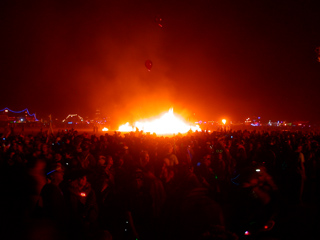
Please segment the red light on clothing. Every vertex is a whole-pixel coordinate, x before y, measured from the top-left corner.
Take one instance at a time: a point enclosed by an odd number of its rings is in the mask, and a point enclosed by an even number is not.
[[[81,191],[80,196],[85,197],[86,197],[86,193],[82,192]]]

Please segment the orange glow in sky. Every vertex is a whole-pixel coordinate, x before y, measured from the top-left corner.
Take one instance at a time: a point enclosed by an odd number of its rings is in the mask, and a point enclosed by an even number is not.
[[[120,126],[118,131],[122,132],[126,132],[135,131],[137,127],[139,131],[154,133],[159,134],[169,134],[186,133],[191,130],[196,132],[196,130],[201,131],[199,125],[194,125],[194,126],[185,122],[185,120],[181,117],[177,116],[173,113],[173,109],[170,109],[170,110],[162,115],[158,118],[151,120],[143,120],[135,122],[132,127],[128,122],[125,124]]]

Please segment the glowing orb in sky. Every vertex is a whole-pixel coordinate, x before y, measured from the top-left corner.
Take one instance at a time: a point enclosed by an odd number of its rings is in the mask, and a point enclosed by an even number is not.
[[[152,65],[152,61],[148,60],[146,60],[145,65],[149,72],[151,70],[153,63]]]

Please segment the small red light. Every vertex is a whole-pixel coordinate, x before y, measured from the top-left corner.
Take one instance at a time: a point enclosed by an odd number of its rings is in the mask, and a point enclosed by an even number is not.
[[[249,231],[245,231],[244,235],[250,235]]]
[[[268,229],[268,226],[266,225],[265,224],[264,229]]]
[[[80,196],[85,197],[86,197],[86,193],[82,192],[81,191]]]

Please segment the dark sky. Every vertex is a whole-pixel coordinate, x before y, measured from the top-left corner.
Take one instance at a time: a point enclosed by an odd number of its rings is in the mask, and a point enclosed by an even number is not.
[[[282,1],[258,0],[233,0],[160,0],[156,1],[136,0],[58,0],[24,1],[6,0],[0,2],[0,24],[1,30],[0,51],[1,57],[0,74],[1,80],[0,109],[7,107],[13,110],[28,108],[30,112],[44,118],[50,114],[61,119],[70,113],[77,113],[85,117],[93,115],[97,109],[109,116],[122,121],[132,121],[158,114],[173,107],[175,112],[187,116],[195,114],[197,120],[216,120],[225,117],[232,120],[242,120],[250,116],[259,116],[265,120],[307,120],[316,121],[320,119],[319,96],[320,64],[317,60],[316,47],[320,45],[320,8],[317,0]],[[153,64],[150,72],[145,66],[145,60],[151,60]],[[163,27],[157,26],[159,16]]]

